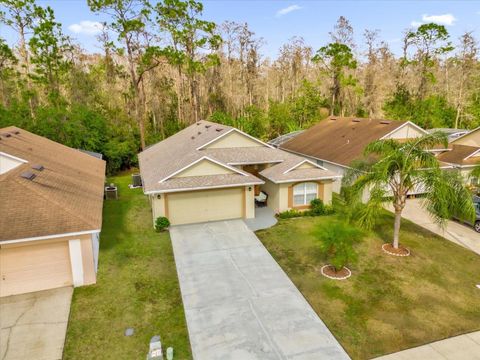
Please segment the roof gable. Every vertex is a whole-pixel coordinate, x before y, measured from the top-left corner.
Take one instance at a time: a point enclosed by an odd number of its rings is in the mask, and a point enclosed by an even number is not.
[[[206,156],[203,156],[184,167],[164,178],[159,181],[159,183],[165,182],[169,179],[173,178],[216,175],[237,174],[248,176],[243,171],[222,163]]]
[[[235,128],[231,128],[230,130],[224,133],[218,137],[207,143],[201,146],[196,150],[208,149],[231,148],[259,147],[271,147],[271,146]]]
[[[480,147],[480,127],[479,127],[475,129],[461,136],[460,136],[451,142],[451,144],[469,146],[473,146]]]
[[[200,161],[196,161],[195,163],[190,165],[185,169],[179,173],[172,177],[178,177],[201,176],[216,175],[227,174],[231,174],[235,172],[232,169],[224,165],[220,165],[219,163],[215,162],[208,158],[201,158]]]
[[[417,125],[409,121],[407,121],[402,125],[382,137],[381,139],[406,139],[417,138],[428,134],[428,132]]]
[[[29,162],[25,160],[11,155],[0,151],[0,175],[5,173],[23,164]]]

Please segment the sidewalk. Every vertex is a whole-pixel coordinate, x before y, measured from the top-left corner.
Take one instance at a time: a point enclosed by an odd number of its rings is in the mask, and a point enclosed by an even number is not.
[[[377,358],[375,360],[442,360],[480,360],[480,331],[472,333],[466,334],[450,338],[414,348],[413,348]]]

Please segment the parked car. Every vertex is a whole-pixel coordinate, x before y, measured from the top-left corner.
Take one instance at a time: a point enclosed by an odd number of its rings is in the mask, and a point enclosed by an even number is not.
[[[476,213],[476,217],[474,223],[473,223],[469,221],[463,221],[466,223],[472,226],[476,232],[480,233],[480,197],[475,195],[474,195],[472,199],[473,201]],[[457,217],[454,217],[458,220],[461,220]]]

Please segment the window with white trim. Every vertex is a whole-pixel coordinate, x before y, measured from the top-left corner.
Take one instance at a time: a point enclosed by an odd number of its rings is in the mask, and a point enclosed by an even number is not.
[[[305,182],[307,183],[302,183],[298,184],[293,187],[293,202],[294,206],[298,206],[309,205],[311,201],[317,197],[317,187],[318,187],[317,183],[309,182]]]

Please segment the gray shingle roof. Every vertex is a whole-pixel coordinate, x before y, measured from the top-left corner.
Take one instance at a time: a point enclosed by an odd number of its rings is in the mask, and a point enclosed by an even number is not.
[[[234,128],[206,121],[201,121],[197,124],[194,124],[172,136],[152,146],[139,154],[139,162],[145,193],[176,191],[228,186],[261,184],[265,182],[251,174],[239,170],[242,174],[231,174],[185,177],[180,178],[168,177],[185,168],[202,158],[205,157],[226,166],[257,163],[274,163],[274,165],[262,171],[260,175],[274,182],[283,182],[289,180],[334,178],[337,174],[321,168],[313,169],[296,169],[284,175],[285,171],[304,161],[304,158],[281,150],[266,146],[262,147],[220,148],[197,150]]]

